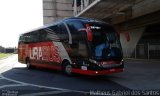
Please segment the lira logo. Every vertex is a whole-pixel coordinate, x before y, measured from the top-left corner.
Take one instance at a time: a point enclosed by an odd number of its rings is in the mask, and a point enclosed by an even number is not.
[[[30,47],[30,59],[41,60],[55,62],[61,63],[62,61],[62,60],[58,52],[58,46],[41,46],[37,47]]]

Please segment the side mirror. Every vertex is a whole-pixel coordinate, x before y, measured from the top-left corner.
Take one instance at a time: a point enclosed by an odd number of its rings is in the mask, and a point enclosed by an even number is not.
[[[92,41],[93,39],[93,35],[91,30],[90,29],[86,29],[87,37],[88,41]]]
[[[93,39],[93,35],[91,30],[89,29],[81,29],[78,31],[82,32],[86,32],[87,38],[88,41],[92,41]]]

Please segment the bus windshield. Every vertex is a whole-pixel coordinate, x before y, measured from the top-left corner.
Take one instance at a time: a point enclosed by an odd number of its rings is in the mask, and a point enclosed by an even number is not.
[[[103,24],[93,23],[86,26],[89,26],[92,33],[92,40],[93,41],[89,42],[89,44],[91,51],[92,58],[93,58],[97,60],[101,60],[116,59],[121,59],[122,57],[121,47],[119,37],[115,30],[114,29],[114,28],[106,24]]]

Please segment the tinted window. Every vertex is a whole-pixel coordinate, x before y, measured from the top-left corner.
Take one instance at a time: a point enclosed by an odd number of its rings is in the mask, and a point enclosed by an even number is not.
[[[59,25],[59,32],[62,34],[67,34],[68,33],[66,28],[64,24],[62,23],[60,24]]]
[[[39,35],[38,31],[35,31],[30,33],[30,37],[28,38],[30,38],[30,42],[39,42],[39,37],[40,33]]]
[[[56,25],[46,28],[51,31],[53,33],[58,33],[59,31],[58,25]]]
[[[24,38],[25,43],[31,42],[30,41],[31,37],[30,39],[30,33],[28,33],[23,36]]]
[[[58,35],[62,41],[65,40],[69,40],[69,35],[65,26],[62,22],[60,25],[59,23],[59,28],[58,26],[59,30],[60,35],[59,33]]]
[[[47,32],[45,30],[41,29],[42,30],[38,30],[37,34],[38,33],[37,35],[39,35],[38,39],[40,39],[37,41],[41,42],[44,41],[48,41],[49,39],[47,36]]]
[[[58,24],[47,28],[49,29],[46,29],[51,31],[48,31],[50,36],[49,37],[53,39],[51,40],[57,40],[58,39],[62,41],[62,42],[69,39],[69,36],[66,28],[64,24],[62,23],[60,23]]]
[[[72,36],[72,40],[73,44],[78,44],[80,35],[79,30],[80,29],[84,28],[82,23],[79,21],[73,20],[68,21],[66,22],[68,26]]]
[[[22,34],[19,38],[19,43],[23,43],[24,41],[24,36]]]
[[[30,33],[26,33],[26,34],[21,35],[19,39],[19,43],[26,43],[30,42]]]
[[[80,55],[80,56],[84,57],[88,57],[88,53],[87,44],[84,38],[82,37],[86,36],[84,34],[86,33],[83,33],[79,36],[81,36],[81,40],[79,40],[79,47],[78,45],[79,49],[78,51]]]
[[[68,24],[70,31],[71,29],[71,33],[77,32],[79,29],[83,28],[83,26],[81,22],[79,21],[73,20],[69,20],[71,21],[67,21],[67,26]]]
[[[90,44],[91,48],[91,53],[94,57],[95,59],[100,60],[105,59],[118,58],[122,56],[121,52],[121,48],[119,39],[116,34],[116,32],[113,27],[107,24],[102,23],[98,23],[94,22],[96,23],[92,22],[94,23],[86,23],[86,27],[89,27],[91,29],[92,33],[93,39]]]
[[[90,28],[92,31],[93,37],[93,41],[92,41],[95,45],[100,44],[106,42],[110,42],[110,43],[114,42],[117,38],[116,36],[116,32],[112,26],[101,23],[86,23],[89,24]]]

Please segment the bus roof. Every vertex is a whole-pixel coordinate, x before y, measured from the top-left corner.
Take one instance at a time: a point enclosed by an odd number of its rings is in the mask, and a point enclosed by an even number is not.
[[[31,30],[21,34],[20,35],[26,34],[34,31],[46,28],[50,26],[56,25],[57,24],[61,22],[73,20],[84,22],[95,22],[104,23],[108,24],[106,22],[98,20],[92,18],[80,17],[69,17],[71,18],[66,18],[53,23],[47,24],[44,25],[44,26]]]

